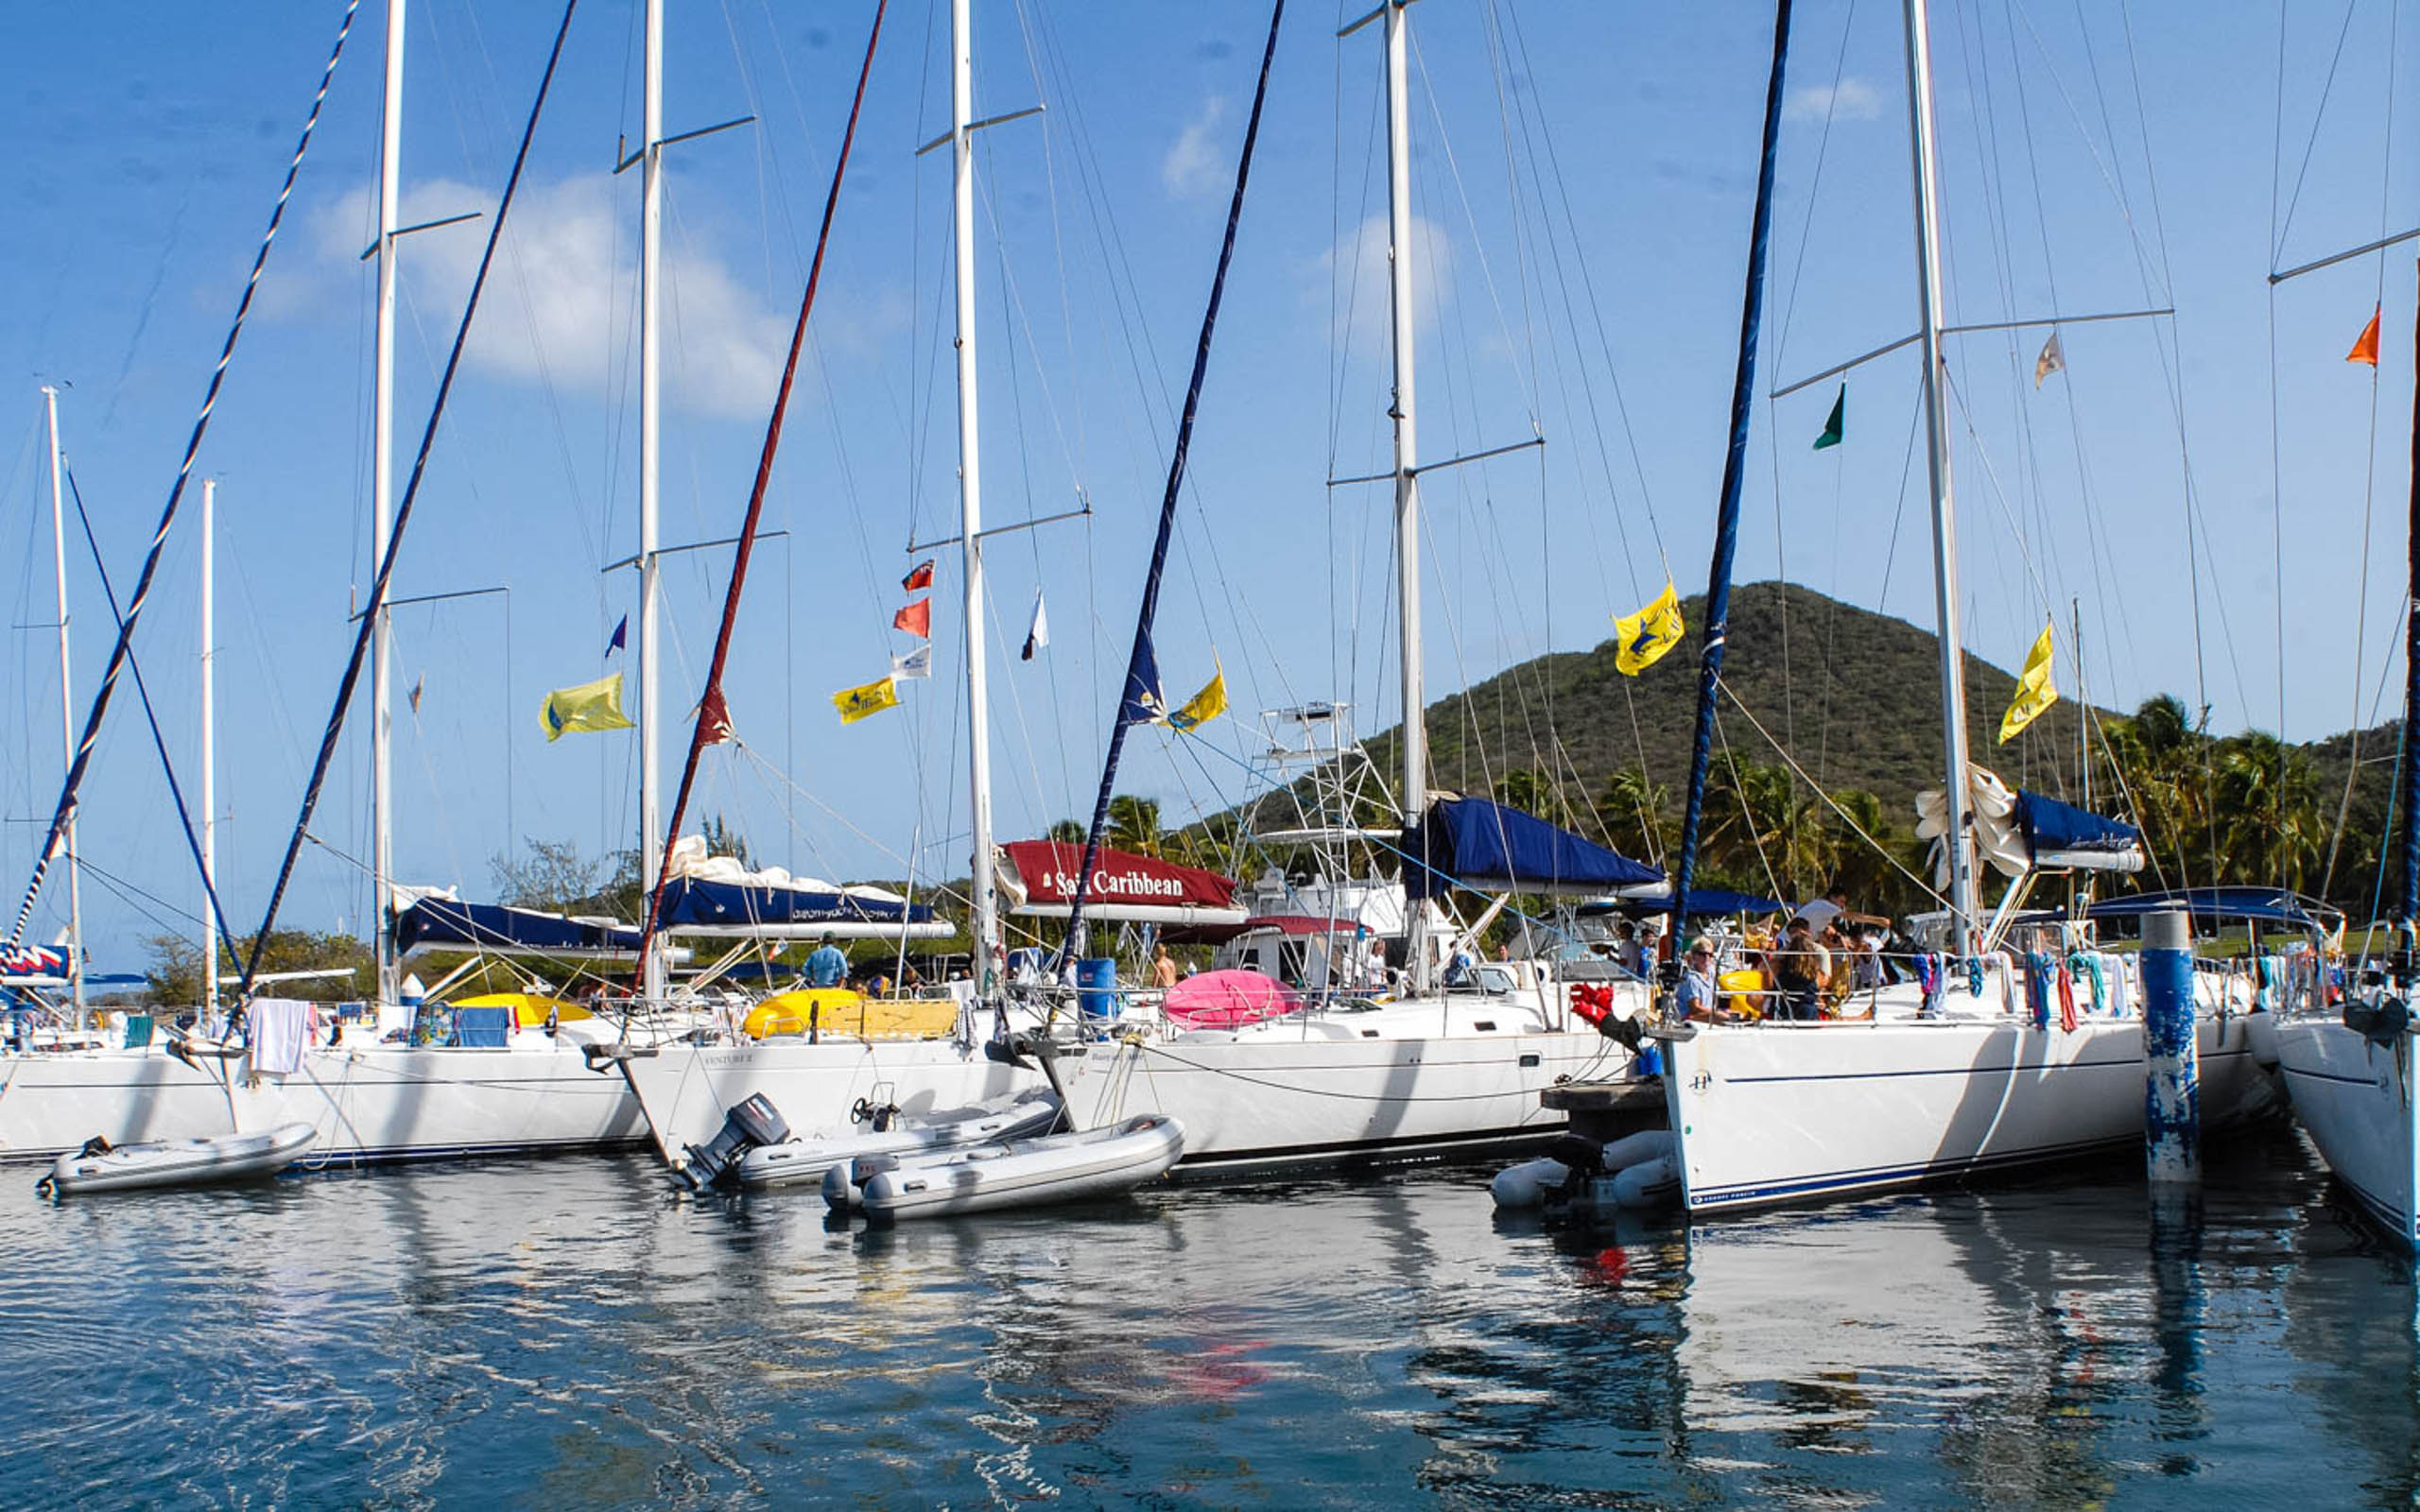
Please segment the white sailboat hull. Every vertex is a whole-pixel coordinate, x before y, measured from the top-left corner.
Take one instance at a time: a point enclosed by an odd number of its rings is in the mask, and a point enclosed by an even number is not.
[[[1496,1151],[1539,1143],[1566,1127],[1565,1115],[1541,1107],[1540,1092],[1561,1080],[1617,1076],[1629,1067],[1629,1054],[1587,1026],[1550,1029],[1536,1009],[1507,1000],[1476,1000],[1442,1007],[1434,1003],[1220,1031],[1103,1042],[1061,1062],[1072,1111],[1080,1126],[1099,1127],[1140,1113],[1165,1113],[1186,1131],[1179,1177],[1305,1167],[1399,1162]]]
[[[2274,1027],[2279,1069],[2295,1113],[2335,1176],[2386,1231],[2407,1247],[2420,1247],[2420,1119],[2415,1119],[2413,1055],[2408,1036],[2399,1044],[2380,1045],[2337,1020],[2316,1016],[2281,1019]]]
[[[677,1168],[685,1163],[685,1145],[705,1143],[721,1128],[727,1109],[754,1093],[766,1096],[802,1140],[838,1138],[853,1132],[849,1110],[859,1099],[898,1107],[910,1117],[979,1104],[1046,1086],[1039,1071],[998,1063],[955,1040],[876,1041],[829,1040],[814,1044],[795,1040],[737,1044],[674,1043],[621,1063],[642,1122],[640,1131],[651,1134],[660,1154]]]
[[[1668,1045],[1668,1097],[1690,1212],[1734,1211],[1917,1184],[2104,1152],[2130,1160],[2142,1142],[2146,1090],[2140,1019],[2088,1017],[2071,1033],[1997,1016],[1961,1020],[1701,1026],[1696,1038]],[[2249,1023],[2240,1015],[2201,1020],[2196,1028],[2204,1126],[2238,1122],[2260,1105],[2265,1089],[2251,1051]]]
[[[598,1151],[636,1146],[646,1138],[645,1117],[620,1076],[590,1069],[577,1043],[566,1040],[533,1047],[480,1048],[370,1045],[309,1050],[295,1074],[247,1076],[241,1060],[220,1105],[233,1107],[235,1128],[251,1132],[301,1121],[319,1131],[313,1160],[395,1162],[470,1157]]]
[[[227,1134],[233,1126],[229,1095],[217,1078],[154,1047],[0,1055],[0,1160],[49,1159],[80,1148],[96,1134],[117,1146]]]

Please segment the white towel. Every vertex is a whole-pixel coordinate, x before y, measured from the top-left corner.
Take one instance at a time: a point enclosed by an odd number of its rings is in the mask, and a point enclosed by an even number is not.
[[[308,1041],[308,1019],[312,1005],[300,1000],[255,999],[250,1006],[251,1069],[254,1074],[290,1074],[301,1069],[303,1050]]]

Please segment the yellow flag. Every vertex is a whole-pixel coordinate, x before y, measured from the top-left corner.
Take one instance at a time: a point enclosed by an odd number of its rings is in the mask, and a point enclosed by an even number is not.
[[[1228,706],[1227,695],[1223,679],[1223,669],[1220,665],[1214,674],[1213,679],[1168,717],[1167,723],[1179,730],[1189,731],[1223,713]]]
[[[899,703],[895,677],[887,676],[871,683],[838,692],[832,696],[843,725],[851,724],[878,712],[894,707]]]
[[[1634,614],[1616,617],[1616,667],[1623,675],[1637,676],[1682,641],[1685,629],[1676,591],[1669,581],[1660,596]]]
[[[2015,693],[2003,719],[1998,737],[1999,743],[2006,743],[2058,700],[2059,696],[2052,682],[2054,646],[2051,624],[2046,621],[2045,628],[2030,651],[2019,676]]]
[[[599,731],[633,728],[621,710],[622,673],[616,673],[591,682],[549,692],[542,707],[542,722],[550,743],[564,733],[579,731]]]

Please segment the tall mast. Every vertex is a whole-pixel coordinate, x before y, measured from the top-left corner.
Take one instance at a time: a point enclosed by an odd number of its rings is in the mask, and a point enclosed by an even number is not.
[[[1945,410],[1941,400],[1943,303],[1940,278],[1936,163],[1927,0],[1906,0],[1906,51],[1909,77],[1921,315],[1920,348],[1935,566],[1945,761],[1944,841],[1949,862],[1953,954],[1969,955],[1978,906],[1967,827],[1967,731],[1962,682],[1962,642],[1960,629],[1957,537]]]
[[[407,0],[387,0],[382,132],[378,201],[377,283],[374,343],[372,576],[374,582],[391,546],[393,498],[394,331],[404,53]],[[393,868],[391,760],[391,612],[382,602],[375,612],[372,639],[372,875],[378,1002],[393,1004],[398,996],[392,902]]]
[[[216,883],[215,588],[215,479],[204,479],[200,519],[201,559],[199,583],[200,642],[200,720],[201,766],[199,779],[200,850],[204,898],[201,911],[201,961],[200,1005],[206,1014],[215,1010],[218,954]],[[382,892],[379,910],[382,945],[386,938],[384,896]]]
[[[640,601],[638,657],[640,675],[639,702],[641,877],[652,879],[661,873],[663,840],[660,835],[661,776],[658,745],[660,667],[659,617],[660,337],[662,191],[663,0],[646,0],[643,51],[643,166],[640,274],[639,394],[639,546]],[[650,943],[642,964],[644,997],[660,1000],[666,987],[663,953]]]
[[[1421,597],[1421,572],[1414,374],[1415,339],[1412,300],[1408,71],[1407,0],[1387,0],[1385,35],[1388,129],[1392,343],[1393,370],[1393,403],[1391,408],[1394,448],[1395,522],[1402,696],[1402,806],[1406,829],[1421,824],[1427,790]],[[1426,904],[1415,900],[1409,905],[1408,951],[1411,991],[1424,994],[1430,988]]]
[[[2402,735],[2402,832],[2401,836],[2402,868],[2401,917],[2408,932],[2420,916],[2420,817],[2414,817],[2414,803],[2420,801],[2420,751],[2414,751],[2414,715],[2420,713],[2420,315],[2415,315],[2415,387],[2413,406],[2412,460],[2407,541],[2409,570],[2406,614],[2407,685]],[[2405,962],[2406,982],[2410,981],[2411,962]]]
[[[75,759],[76,732],[73,710],[70,637],[62,503],[62,465],[59,431],[56,387],[44,385],[41,391],[44,396],[53,523],[60,698],[63,756],[72,769]],[[77,819],[71,809],[64,830],[70,909],[69,971],[76,1020],[79,1029],[86,1023],[85,970],[80,902],[80,869]]]
[[[972,974],[978,996],[988,995],[993,987],[996,921],[990,797],[987,681],[980,508],[974,246],[973,125],[970,0],[951,0],[955,307],[964,637],[969,698],[972,864],[970,930],[975,959]]]

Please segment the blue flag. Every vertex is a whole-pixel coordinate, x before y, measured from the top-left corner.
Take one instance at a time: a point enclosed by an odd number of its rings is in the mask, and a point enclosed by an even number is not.
[[[627,643],[628,618],[626,613],[617,623],[609,640],[609,644],[605,654],[609,657],[614,653],[625,649]]]

